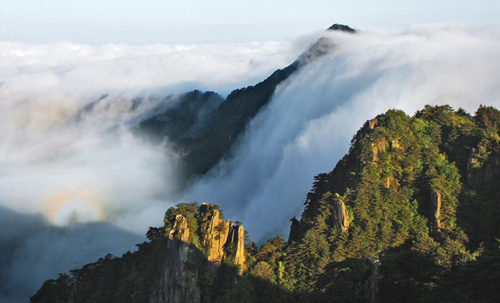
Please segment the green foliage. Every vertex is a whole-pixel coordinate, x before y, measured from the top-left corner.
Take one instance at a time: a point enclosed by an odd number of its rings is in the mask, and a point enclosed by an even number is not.
[[[258,277],[271,282],[276,283],[277,278],[275,274],[272,266],[268,263],[264,261],[260,261],[250,270],[250,274],[253,276]]]
[[[71,289],[70,285],[72,281],[69,275],[65,274],[59,274],[59,278],[56,280],[51,279],[46,281],[33,297],[31,297],[31,302],[44,302],[63,303],[67,302],[67,298],[69,298],[71,293]]]
[[[383,287],[395,298],[384,297],[385,301],[392,302],[433,301],[450,288],[446,281],[452,273],[475,262],[483,250],[476,239],[468,244],[467,232],[489,241],[498,235],[500,208],[497,202],[500,195],[490,184],[500,185],[499,143],[500,116],[495,108],[480,107],[474,118],[460,108],[457,112],[447,106],[427,106],[411,118],[401,111],[391,110],[367,123],[353,138],[349,152],[330,173],[316,176],[312,191],[307,196],[305,209],[300,222],[300,242],[287,248],[285,283],[289,290],[311,293],[309,298],[321,299],[324,293],[343,302],[359,301],[360,286],[367,269],[360,265],[362,256],[373,256],[382,258],[385,270]],[[348,210],[350,222],[349,230],[343,233],[333,227],[331,216],[335,197],[341,197]],[[431,238],[428,221],[431,215],[429,205],[432,190],[440,193],[442,199],[439,219],[443,231]],[[477,160],[475,169],[483,169],[478,172],[481,182],[474,183],[467,179],[471,153]],[[469,251],[473,246],[477,249],[476,254]],[[454,298],[451,291],[447,298]],[[348,267],[342,262],[351,262]]]
[[[256,256],[258,260],[269,261],[270,263],[274,263],[279,260],[281,260],[284,255],[284,251],[286,244],[284,239],[279,236],[273,238],[268,240],[260,249]]]
[[[199,248],[198,234],[202,235],[198,227],[200,222],[207,213],[201,214],[197,202],[189,204],[183,203],[169,209],[165,214],[165,225],[160,228],[150,227],[146,235],[149,241],[136,245],[139,249],[134,252],[128,252],[119,259],[109,254],[93,263],[88,264],[79,269],[72,270],[69,275],[60,275],[59,280],[48,280],[32,298],[31,302],[66,302],[71,301],[76,303],[93,302],[147,302],[158,293],[169,260],[178,258],[177,252],[168,249],[166,234],[173,226],[177,215],[181,215],[187,219],[190,236],[189,253],[188,260],[183,264],[184,270],[196,272],[198,277],[198,283],[202,296],[207,297],[213,296],[214,280],[204,253]],[[219,207],[211,204],[208,211],[210,212]],[[178,250],[174,243],[172,249]]]
[[[189,242],[198,245],[199,243],[199,238],[197,233],[199,217],[198,212],[199,207],[198,203],[194,202],[195,203],[181,203],[175,206],[176,207],[171,207],[166,211],[164,219],[164,228],[166,233],[168,234],[173,226],[175,219],[177,215],[182,215],[187,220],[188,226],[190,232],[189,237]]]

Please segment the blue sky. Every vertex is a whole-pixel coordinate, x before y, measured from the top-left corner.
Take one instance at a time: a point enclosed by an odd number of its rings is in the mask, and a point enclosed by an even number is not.
[[[27,43],[49,43],[63,41],[96,45],[110,43],[141,44],[161,43],[168,44],[187,44],[236,43],[254,41],[288,41],[302,35],[321,30],[334,23],[344,23],[360,29],[385,28],[404,29],[416,24],[431,23],[500,24],[500,1],[492,0],[471,1],[419,0],[376,1],[308,0],[135,0],[0,0],[0,41],[11,41]]]

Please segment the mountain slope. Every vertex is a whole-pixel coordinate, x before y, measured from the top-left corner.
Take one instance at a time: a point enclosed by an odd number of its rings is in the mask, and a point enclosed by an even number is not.
[[[106,302],[133,300],[159,302],[329,302],[333,300],[341,302],[496,302],[500,296],[496,286],[500,279],[500,252],[496,238],[500,236],[498,227],[500,210],[498,189],[500,177],[500,112],[494,108],[481,106],[473,117],[461,109],[455,111],[449,106],[427,106],[411,117],[399,110],[391,110],[366,122],[354,137],[349,152],[331,172],[318,175],[305,203],[305,209],[300,220],[293,219],[288,245],[280,236],[271,239],[258,250],[251,241],[246,243],[243,264],[236,256],[243,239],[239,236],[238,245],[224,244],[230,238],[225,224],[219,217],[220,210],[212,205],[182,204],[167,210],[163,228],[151,228],[148,234],[150,242],[139,245],[139,251],[116,258],[110,256],[84,268],[45,283],[31,302],[59,302],[95,300]],[[133,264],[142,269],[137,273],[133,270],[122,271],[114,280],[119,284],[104,288],[111,292],[91,298],[97,289],[102,289],[111,268],[133,268]],[[180,292],[173,292],[177,287],[169,282],[174,272],[179,276]],[[127,281],[136,281],[133,293],[124,292]],[[114,267],[100,263],[122,264]]]
[[[293,221],[289,243],[283,262],[287,269],[284,276],[283,287],[302,293],[313,293],[302,298],[313,301],[336,297],[341,301],[419,302],[424,301],[469,302],[475,300],[483,302],[494,302],[500,294],[490,283],[486,288],[479,282],[472,287],[467,275],[474,271],[474,276],[499,282],[498,274],[492,274],[485,263],[497,264],[499,260],[498,239],[499,192],[494,189],[500,185],[499,141],[500,111],[490,107],[480,107],[473,117],[461,109],[455,112],[450,106],[427,106],[410,118],[403,111],[391,110],[367,122],[354,137],[349,152],[330,173],[320,174],[316,177],[313,189],[308,195],[304,212],[300,221]],[[461,288],[468,289],[469,293],[462,293]]]
[[[223,157],[228,156],[230,150],[240,136],[244,131],[246,126],[271,99],[277,86],[291,76],[302,66],[330,52],[334,46],[334,42],[325,36],[312,45],[295,61],[287,67],[277,70],[265,80],[253,86],[235,90],[229,94],[225,100],[221,100],[219,95],[209,92],[203,93],[195,91],[182,95],[179,105],[157,114],[139,123],[138,130],[150,136],[155,142],[166,138],[185,156],[183,160],[187,176],[204,174],[218,163]],[[351,33],[357,32],[346,25],[333,24],[328,30],[336,30]],[[200,114],[203,110],[204,119],[199,119]]]

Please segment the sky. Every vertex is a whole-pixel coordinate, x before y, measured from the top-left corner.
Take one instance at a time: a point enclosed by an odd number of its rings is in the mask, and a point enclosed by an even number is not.
[[[327,1],[235,0],[231,1],[89,0],[0,0],[0,166],[0,302],[25,302],[45,281],[111,253],[118,256],[142,242],[148,226],[161,226],[165,209],[180,202],[204,202],[220,204],[228,220],[241,220],[255,242],[277,234],[286,238],[290,218],[301,213],[304,200],[315,175],[329,171],[348,150],[350,139],[365,121],[391,108],[400,108],[410,115],[427,104],[450,104],[473,113],[480,103],[500,107],[500,1]],[[177,165],[180,156],[167,145],[151,146],[133,134],[130,126],[152,113],[159,104],[168,108],[176,99],[166,102],[162,97],[195,89],[214,91],[224,96],[235,89],[255,84],[292,62],[333,23],[344,23],[361,31],[356,36],[339,33],[330,34],[336,45],[335,52],[303,68],[298,74],[279,86],[271,103],[250,124],[231,157],[180,193]],[[147,100],[132,111],[133,98]]]
[[[359,29],[389,28],[399,30],[403,30],[413,25],[429,23],[496,24],[500,23],[500,2],[493,0],[464,1],[430,0],[343,1],[333,0],[134,0],[0,0],[0,41],[10,41],[26,43],[50,43],[64,41],[93,45],[110,43],[119,44],[150,44],[154,43],[171,44],[221,44],[257,41],[289,41],[299,36],[322,30],[334,23],[346,24]]]

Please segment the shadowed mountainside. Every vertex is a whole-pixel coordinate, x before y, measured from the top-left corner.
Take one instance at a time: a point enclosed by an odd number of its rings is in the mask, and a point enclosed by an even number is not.
[[[228,156],[232,147],[243,132],[246,126],[271,99],[277,86],[291,76],[302,66],[313,60],[330,52],[334,47],[334,42],[329,38],[323,37],[312,45],[291,64],[285,68],[277,70],[265,80],[253,86],[235,90],[224,100],[218,95],[212,92],[203,93],[195,91],[182,95],[177,105],[142,121],[139,125],[137,131],[144,133],[158,143],[166,138],[174,147],[184,155],[183,161],[187,176],[204,174],[217,164],[223,157]],[[335,24],[327,30],[343,31],[349,33],[357,33],[348,26]]]

